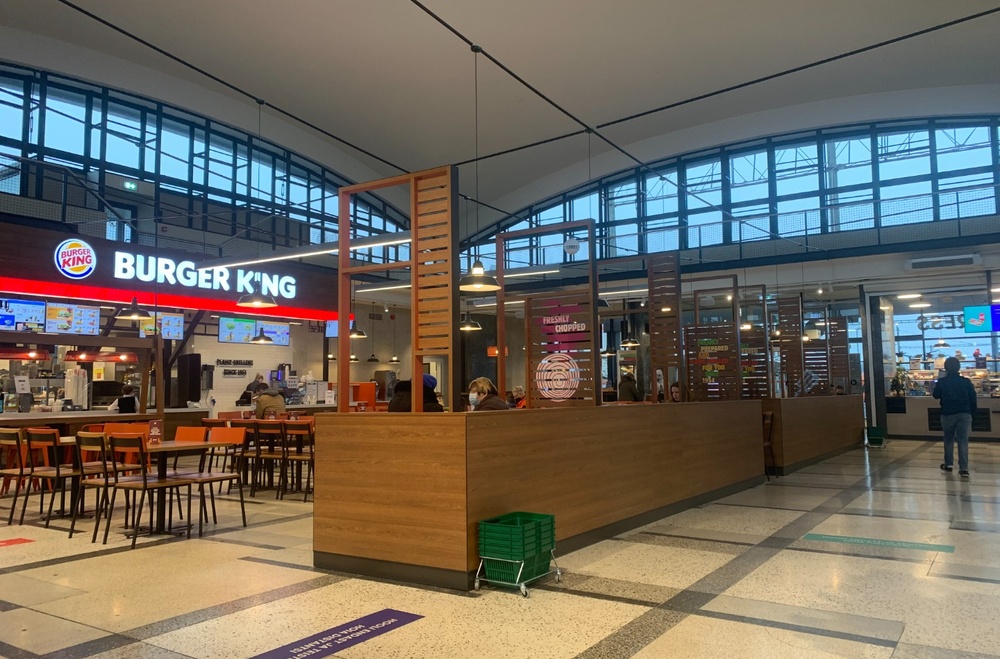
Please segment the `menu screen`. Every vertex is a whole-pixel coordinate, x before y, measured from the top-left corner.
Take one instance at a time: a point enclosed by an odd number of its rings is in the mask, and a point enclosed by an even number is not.
[[[339,320],[327,320],[326,323],[325,333],[325,337],[330,338],[334,338],[338,337],[339,325]]]
[[[988,333],[993,331],[996,326],[996,318],[1000,305],[983,305],[979,306],[970,306],[964,308],[964,328],[966,333]]]
[[[288,323],[281,323],[265,321],[257,321],[257,330],[261,331],[273,341],[272,345],[279,346],[286,346],[290,345],[290,327]]]
[[[183,340],[184,336],[184,318],[183,314],[175,313],[158,313],[155,322],[155,326],[153,319],[141,321],[139,332],[140,339],[156,334],[156,328],[159,328],[162,338],[168,340]]]
[[[61,303],[46,303],[45,331],[53,333],[97,336],[100,331],[100,309],[96,307]]]
[[[45,326],[45,302],[0,298],[0,331],[17,331],[41,329]]]
[[[250,343],[257,330],[257,323],[253,320],[233,318],[224,316],[219,318],[219,334],[218,339],[220,343]]]

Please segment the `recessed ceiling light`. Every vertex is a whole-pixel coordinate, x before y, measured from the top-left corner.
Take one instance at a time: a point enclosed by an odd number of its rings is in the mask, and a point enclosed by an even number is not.
[[[911,293],[907,294],[903,294],[897,295],[897,299],[903,300],[908,299],[916,299],[921,297],[921,294],[917,293]]]

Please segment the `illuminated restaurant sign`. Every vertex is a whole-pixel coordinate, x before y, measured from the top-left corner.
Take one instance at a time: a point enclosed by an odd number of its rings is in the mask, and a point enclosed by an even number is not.
[[[126,281],[130,280],[219,291],[234,291],[238,294],[248,294],[256,291],[276,297],[282,297],[290,300],[295,298],[297,289],[295,277],[237,268],[234,275],[230,268],[222,267],[199,271],[195,263],[189,260],[177,261],[169,258],[136,254],[116,250],[114,257],[114,278]]]

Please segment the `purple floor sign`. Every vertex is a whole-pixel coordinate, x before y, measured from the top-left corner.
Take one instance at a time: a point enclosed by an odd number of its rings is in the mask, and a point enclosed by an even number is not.
[[[386,609],[346,623],[281,647],[258,655],[252,659],[316,659],[328,656],[422,618],[423,616],[391,609]]]

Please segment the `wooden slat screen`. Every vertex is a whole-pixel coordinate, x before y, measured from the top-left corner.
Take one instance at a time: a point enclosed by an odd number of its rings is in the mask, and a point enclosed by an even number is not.
[[[829,368],[830,382],[835,385],[840,384],[846,388],[850,380],[849,349],[847,322],[845,318],[831,317],[827,321],[827,338],[829,345],[830,364]]]
[[[579,406],[592,406],[598,403],[600,374],[596,350],[595,329],[592,325],[593,311],[589,289],[529,297],[525,301],[527,367],[526,380],[528,384],[528,404],[530,408]]]
[[[801,296],[795,296],[779,296],[777,300],[777,308],[778,318],[777,329],[780,333],[776,338],[780,348],[782,391],[786,397],[800,396],[804,370],[804,360],[802,334],[802,324],[803,318]]]
[[[688,368],[688,398],[693,401],[724,400],[738,400],[741,394],[740,387],[740,364],[737,332],[732,324],[714,325],[690,326],[685,328],[684,337],[685,355]]]
[[[828,342],[824,339],[813,339],[803,344],[804,380],[804,395],[826,395],[830,393],[829,357]]]
[[[414,355],[420,357],[430,355],[453,354],[458,305],[455,296],[457,290],[452,228],[453,224],[455,190],[448,171],[436,170],[428,175],[414,179],[415,213],[411,223],[412,239],[411,249],[414,256],[415,268],[413,283],[415,290],[413,316],[415,334]]]
[[[681,335],[681,292],[679,258],[679,251],[652,254],[648,260],[650,367],[653,375],[658,369],[668,378],[675,378],[680,382],[685,381]],[[656,377],[650,377],[653,390],[653,401],[657,399],[657,384]],[[671,382],[665,381],[664,386],[669,389]]]
[[[749,330],[741,330],[740,335],[741,344],[742,398],[767,398],[770,394],[769,353],[766,329],[762,327],[755,327]]]

